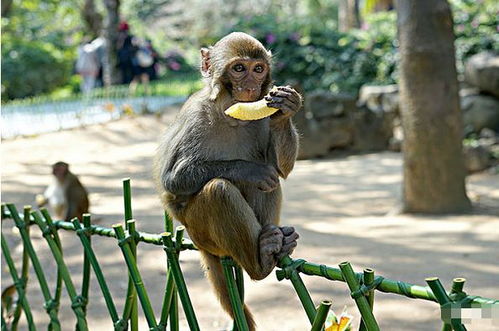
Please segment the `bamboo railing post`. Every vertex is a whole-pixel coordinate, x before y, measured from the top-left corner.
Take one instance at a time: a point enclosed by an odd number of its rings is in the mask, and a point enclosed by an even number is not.
[[[24,296],[27,291],[28,278],[29,270],[29,257],[26,248],[23,247],[22,260],[22,267],[21,271],[20,284],[22,285],[23,289],[22,295]],[[14,313],[13,320],[10,327],[12,331],[16,331],[19,320],[21,315],[21,311],[22,307],[19,303],[16,308]],[[23,211],[23,218],[24,224],[30,224],[30,218],[31,206],[25,205]],[[22,298],[20,293],[18,291],[18,302],[22,302],[23,298]],[[27,234],[29,237],[30,229],[29,225],[26,229]]]
[[[52,331],[60,331],[61,329],[57,314],[57,302],[52,297],[42,268],[26,230],[27,224],[20,218],[16,208],[13,204],[7,204],[7,207],[19,231],[24,247],[27,251],[39,282],[42,293],[44,297],[44,306],[50,318],[48,329]]]
[[[243,304],[241,298],[240,293],[238,289],[236,281],[234,277],[233,268],[234,263],[231,257],[222,257],[221,262],[227,286],[229,297],[234,314],[235,323],[237,327],[238,331],[245,331],[249,330],[249,329],[244,312]]]
[[[361,314],[362,319],[367,330],[370,331],[379,331],[379,327],[375,319],[368,302],[365,296],[360,292],[359,294],[360,286],[356,276],[349,262],[342,262],[339,266],[345,280],[351,292],[353,300],[354,299]]]
[[[140,301],[147,321],[150,328],[157,328],[157,323],[154,315],[154,311],[152,307],[139,271],[136,262],[136,260],[131,249],[131,243],[135,239],[130,235],[126,236],[122,224],[114,224],[113,228],[119,241],[119,245],[124,256],[127,266]],[[129,220],[129,228],[134,229],[135,227],[134,220]]]
[[[64,261],[60,250],[55,240],[52,236],[53,235],[52,230],[42,219],[39,213],[33,211],[31,214],[35,222],[39,227],[48,244],[54,258],[56,262],[67,291],[72,303],[71,307],[76,315],[77,321],[77,329],[83,331],[88,329],[84,311],[82,307],[83,305],[83,300],[77,293],[66,265]]]
[[[325,300],[323,301],[322,301],[318,309],[317,308],[317,313],[313,323],[312,326],[311,331],[319,331],[324,329],[324,324],[326,320],[329,311],[332,303],[333,302]]]
[[[114,325],[120,322],[120,321],[115,305],[101,269],[95,254],[91,247],[90,236],[85,233],[92,230],[88,227],[83,228],[77,218],[71,220],[75,227],[76,233],[79,237],[86,254],[87,254],[89,262],[93,269],[98,282],[102,292],[105,302]]]
[[[162,307],[160,321],[158,325],[159,326],[163,328],[166,328],[168,321],[168,317],[171,307],[173,295],[174,286],[174,282],[173,277],[170,270],[168,268],[167,273],[165,291]]]
[[[24,280],[17,275],[17,270],[13,261],[6,241],[2,232],[1,237],[1,247],[4,257],[18,294],[18,306],[24,310],[29,330],[32,331],[36,330],[35,324],[33,318],[29,304],[26,297],[26,288]],[[10,330],[13,330],[12,325]],[[6,321],[1,321],[4,323]],[[2,316],[3,319],[3,313]]]
[[[172,285],[171,301],[169,304],[170,310],[169,308],[170,330],[173,331],[179,331],[179,326],[178,303],[178,293],[173,276],[170,268],[170,264],[167,259],[167,265],[169,278]],[[173,233],[173,221],[165,209],[164,214],[165,232]],[[168,281],[167,283],[167,289],[168,287]]]
[[[138,331],[138,309],[137,296],[131,275],[129,275],[127,293],[123,315],[126,320],[130,319],[130,323],[131,331]],[[126,231],[129,230],[127,221],[132,220],[133,218],[131,199],[131,189],[130,178],[124,178],[123,181],[124,213]],[[136,256],[136,244],[135,239],[130,248],[135,259]],[[135,236],[135,233],[131,234],[131,235]]]
[[[86,313],[88,302],[89,297],[90,277],[90,263],[88,253],[84,249],[83,270],[81,296],[83,299],[84,304],[83,309]],[[87,213],[82,216],[83,220],[83,224],[84,228],[90,230],[91,222],[91,215]],[[89,242],[91,246],[91,231],[83,232],[88,238]]]
[[[371,286],[374,282],[375,279],[373,270],[369,268],[365,268],[363,272],[363,281],[365,286]],[[366,297],[368,302],[372,312],[373,309],[374,301],[374,289],[370,289],[366,294]],[[359,331],[363,331],[366,330],[365,323],[361,320]]]
[[[52,219],[46,208],[43,208],[39,210],[42,214],[47,224],[52,231],[53,237],[62,254],[63,254],[61,241],[56,228]],[[54,300],[58,303],[57,310],[59,307],[60,300],[62,293],[62,276],[58,267],[56,279],[56,287],[54,296]]]
[[[197,331],[199,330],[199,326],[192,305],[179,263],[177,253],[177,249],[174,244],[172,238],[171,233],[167,232],[163,232],[162,236],[164,244],[164,249],[166,253],[168,260],[170,269],[173,275],[176,287],[179,293],[180,298],[190,329],[190,330]],[[177,243],[177,245],[181,246],[181,243]]]
[[[450,319],[450,326],[451,324],[453,330],[458,331],[466,331],[465,326],[461,322],[460,318],[456,319],[452,318],[451,311],[444,312],[447,310],[452,309],[452,302],[442,285],[438,277],[430,277],[425,279],[428,285],[431,289],[441,307],[442,320],[447,324],[449,323],[445,321],[444,314],[447,313]],[[444,324],[444,328],[447,328]]]
[[[316,315],[316,310],[313,302],[297,270],[295,270],[299,267],[293,267],[293,263],[297,262],[300,263],[305,261],[299,260],[293,261],[289,256],[285,256],[279,261],[278,266],[283,270],[277,270],[276,275],[279,281],[285,278],[289,278],[303,306],[309,320],[312,325]]]

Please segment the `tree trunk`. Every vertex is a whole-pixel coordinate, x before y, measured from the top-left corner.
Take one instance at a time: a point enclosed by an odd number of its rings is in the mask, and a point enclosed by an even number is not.
[[[342,32],[346,32],[354,28],[360,27],[360,22],[359,11],[358,0],[340,0],[338,10],[338,20],[339,30]]]
[[[13,0],[2,0],[1,3],[1,17],[7,17],[9,13],[11,8],[12,8]]]
[[[471,205],[466,193],[465,184],[465,171],[462,150],[463,128],[459,101],[457,76],[456,72],[453,27],[451,12],[447,0],[397,0],[397,22],[401,55],[400,74],[401,117],[404,134],[403,152],[404,156],[404,171],[403,200],[405,212],[428,213],[447,213],[462,212],[470,209]]]
[[[103,73],[104,82],[106,86],[112,85],[120,83],[120,78],[117,66],[117,46],[119,22],[119,14],[120,0],[104,0],[107,15],[104,22],[104,37],[106,41],[106,53],[104,58]]]
[[[84,3],[81,9],[81,15],[85,23],[87,30],[91,35],[92,39],[97,37],[101,34],[102,24],[102,16],[97,10],[95,6],[94,0],[84,0]]]

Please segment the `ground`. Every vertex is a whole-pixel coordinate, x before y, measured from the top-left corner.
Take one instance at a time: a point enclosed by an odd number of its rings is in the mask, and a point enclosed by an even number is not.
[[[425,277],[438,276],[447,289],[455,276],[468,278],[465,288],[470,294],[499,299],[499,233],[499,176],[483,173],[468,177],[468,192],[476,207],[472,214],[453,216],[409,216],[396,214],[400,196],[402,159],[400,154],[386,152],[326,159],[298,161],[293,172],[284,183],[284,197],[282,223],[295,226],[301,237],[293,257],[337,267],[341,261],[350,261],[357,272],[369,266],[378,274],[388,278],[423,285]],[[151,159],[155,151],[160,133],[171,119],[176,109],[169,109],[161,120],[155,116],[124,119],[106,124],[2,142],[2,202],[14,202],[20,210],[24,204],[34,204],[34,195],[42,192],[50,180],[49,164],[61,160],[67,161],[91,193],[91,211],[99,225],[108,226],[121,220],[124,214],[120,180],[126,176],[132,179],[133,211],[140,231],[158,233],[162,231],[162,212],[151,177]],[[260,330],[306,330],[310,326],[289,281],[278,282],[273,274],[261,282],[246,281],[246,301],[253,310]],[[438,306],[431,302],[411,299],[391,294],[377,293],[374,311],[382,330],[438,330],[440,326]],[[181,264],[200,325],[203,330],[227,330],[232,323],[222,311],[202,274],[197,252],[181,253]],[[127,275],[121,252],[113,239],[94,236],[92,242],[120,313],[123,307]],[[158,317],[165,283],[165,255],[161,247],[141,244],[139,248],[138,263],[153,306]],[[302,276],[315,302],[331,298],[335,312],[341,312],[344,307],[355,317],[354,325],[358,324],[359,316],[345,284],[308,276]],[[91,330],[111,330],[111,323],[96,281],[93,276],[88,316]],[[81,284],[82,249],[74,234],[61,231],[65,257],[78,289]],[[45,326],[48,319],[44,311],[42,296],[33,273],[29,285],[29,299],[38,325]],[[32,235],[34,245],[50,280],[54,278],[54,264],[46,244],[39,232],[34,229]],[[3,220],[2,229],[16,258],[21,250],[11,220]],[[67,296],[64,292],[61,316],[64,330],[72,329],[75,321]],[[489,321],[468,325],[468,330],[493,330]],[[2,262],[2,290],[11,280]],[[182,330],[188,330],[186,320],[181,312]],[[141,330],[147,329],[145,319],[141,317]]]

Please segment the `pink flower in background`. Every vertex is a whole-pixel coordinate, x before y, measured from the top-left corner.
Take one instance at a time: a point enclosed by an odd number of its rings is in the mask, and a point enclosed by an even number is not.
[[[299,41],[300,38],[300,34],[297,32],[295,32],[291,34],[290,33],[289,38],[290,40],[295,42]]]
[[[273,44],[276,40],[276,38],[274,34],[270,33],[266,35],[266,43],[269,44]]]
[[[169,68],[174,71],[176,71],[180,70],[181,66],[178,62],[174,61],[170,63],[169,64]]]

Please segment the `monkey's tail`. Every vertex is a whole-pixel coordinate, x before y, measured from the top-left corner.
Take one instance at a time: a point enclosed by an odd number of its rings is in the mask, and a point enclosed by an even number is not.
[[[219,257],[215,256],[203,251],[200,251],[202,257],[202,261],[205,271],[207,277],[210,281],[224,310],[234,319],[234,316],[225,279],[225,278]],[[244,306],[244,311],[249,328],[250,331],[255,331],[256,325],[253,316],[246,304]]]

